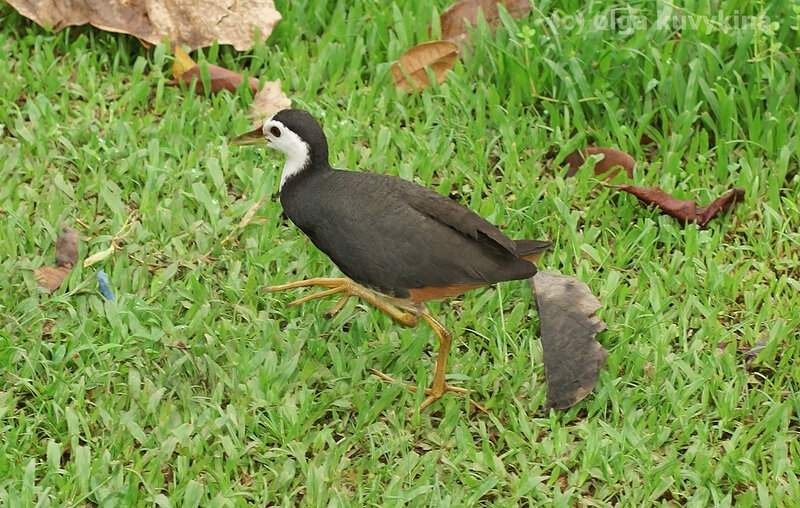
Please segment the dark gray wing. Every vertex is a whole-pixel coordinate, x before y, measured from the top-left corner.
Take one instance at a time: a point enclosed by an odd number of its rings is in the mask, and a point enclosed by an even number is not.
[[[535,265],[517,257],[515,244],[487,221],[456,202],[411,182],[383,175],[344,171],[332,171],[283,189],[281,200],[288,217],[349,277],[364,285],[388,294],[405,297],[410,289],[468,284],[484,284],[530,277],[535,273]]]
[[[473,211],[449,198],[424,187],[408,182],[412,185],[405,185],[403,197],[408,204],[419,212],[472,238],[477,241],[502,248],[512,254],[517,255],[517,248],[515,242],[510,239],[495,226]]]

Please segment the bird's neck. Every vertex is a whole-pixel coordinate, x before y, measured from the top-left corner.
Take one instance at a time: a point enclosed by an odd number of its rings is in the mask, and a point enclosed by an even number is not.
[[[310,177],[317,173],[325,172],[331,169],[327,159],[327,153],[323,154],[312,154],[307,151],[303,152],[295,152],[297,153],[288,154],[281,176],[280,186],[279,190],[284,190],[284,187],[287,183],[302,179],[301,177]]]
[[[290,180],[294,179],[302,174],[311,173],[329,168],[327,149],[322,149],[318,147],[312,150],[310,146],[305,142],[301,142],[294,150],[285,152],[287,158],[281,175],[280,190],[282,190],[285,184]]]

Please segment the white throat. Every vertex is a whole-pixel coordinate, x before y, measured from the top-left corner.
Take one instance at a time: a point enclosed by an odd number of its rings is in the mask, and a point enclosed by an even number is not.
[[[279,190],[282,190],[287,180],[302,171],[307,166],[310,161],[309,146],[304,142],[302,142],[298,137],[299,145],[293,146],[291,151],[283,151],[288,156],[282,171],[279,187]]]

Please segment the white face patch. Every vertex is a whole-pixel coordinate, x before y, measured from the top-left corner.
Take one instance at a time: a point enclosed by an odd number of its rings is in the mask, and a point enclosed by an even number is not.
[[[310,150],[309,145],[300,138],[297,134],[286,127],[283,123],[270,118],[265,121],[262,129],[265,137],[267,146],[280,151],[286,155],[287,159],[281,175],[279,190],[281,190],[288,179],[303,170],[310,161]]]

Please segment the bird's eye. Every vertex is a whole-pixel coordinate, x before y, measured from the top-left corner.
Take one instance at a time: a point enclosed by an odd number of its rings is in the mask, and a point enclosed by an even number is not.
[[[274,126],[270,128],[270,132],[272,136],[276,137],[276,138],[281,136],[281,132],[279,128],[275,126]]]

